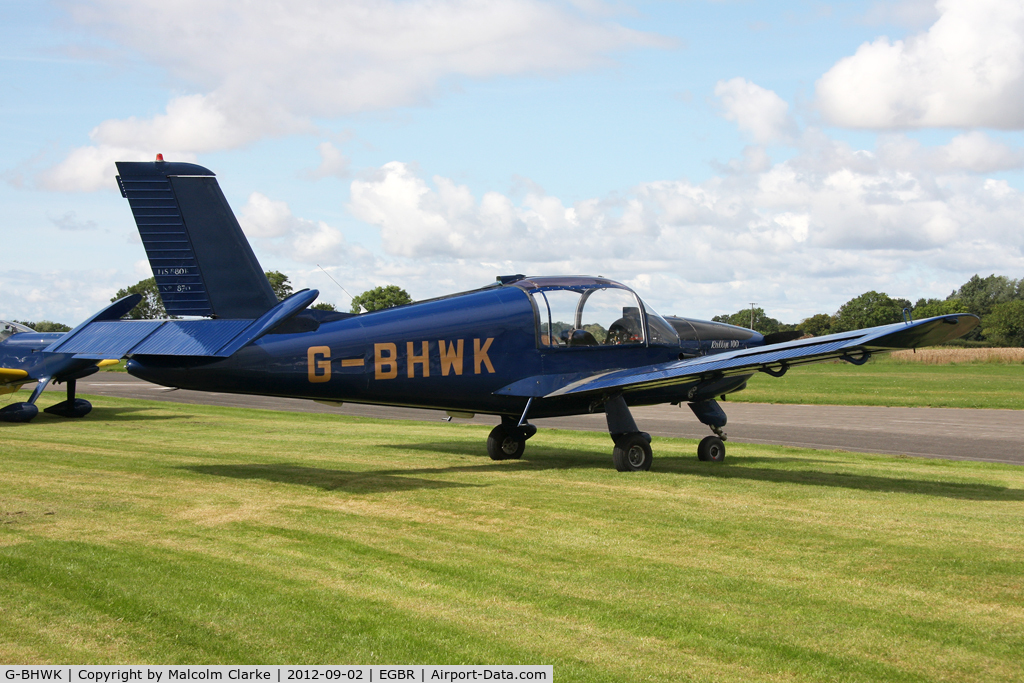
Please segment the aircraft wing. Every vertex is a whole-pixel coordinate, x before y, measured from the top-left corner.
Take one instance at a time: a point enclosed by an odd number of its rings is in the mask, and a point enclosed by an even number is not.
[[[960,337],[980,323],[976,315],[956,314],[847,332],[740,350],[636,368],[608,371],[587,377],[529,378],[499,390],[502,394],[553,398],[566,395],[616,391],[630,391],[668,386],[721,377],[748,374],[759,370],[779,376],[792,366],[842,359],[857,364],[865,362],[872,353],[929,346]]]

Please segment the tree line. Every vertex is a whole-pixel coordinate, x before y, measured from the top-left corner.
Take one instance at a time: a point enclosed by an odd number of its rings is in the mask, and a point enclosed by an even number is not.
[[[786,324],[766,315],[762,307],[743,309],[733,314],[715,316],[711,320],[751,328],[763,334],[782,331],[797,330],[816,336],[900,322],[904,320],[905,315],[918,319],[954,313],[972,313],[981,317],[982,324],[964,337],[963,343],[973,345],[1000,346],[1024,346],[1024,279],[1018,280],[994,274],[984,278],[975,275],[944,299],[932,298],[920,298],[913,304],[907,299],[891,297],[884,293],[873,291],[866,292],[845,303],[833,314],[821,313],[813,315],[795,324]]]

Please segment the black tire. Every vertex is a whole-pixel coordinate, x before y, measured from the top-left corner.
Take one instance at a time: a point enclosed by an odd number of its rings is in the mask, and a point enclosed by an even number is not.
[[[26,423],[32,420],[38,413],[38,408],[33,404],[24,402],[13,403],[6,406],[0,410],[0,421],[18,423]]]
[[[521,458],[525,449],[526,437],[521,430],[508,428],[503,425],[498,425],[489,434],[487,442],[487,449],[489,457],[493,460],[505,460]]]
[[[652,449],[649,442],[649,438],[643,433],[636,433],[618,437],[613,452],[613,461],[617,470],[621,472],[646,471],[650,469],[653,461]]]
[[[697,452],[699,461],[720,462],[724,460],[726,451],[724,443],[722,439],[716,436],[708,436],[700,441]]]
[[[71,418],[81,418],[88,414],[92,409],[91,403],[83,399],[75,399],[73,400],[67,400],[44,409],[44,412],[62,417]]]

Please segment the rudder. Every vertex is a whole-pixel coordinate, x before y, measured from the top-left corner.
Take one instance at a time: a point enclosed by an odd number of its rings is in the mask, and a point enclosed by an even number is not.
[[[122,195],[128,199],[154,274],[160,295],[168,314],[176,316],[198,316],[255,319],[278,304],[278,300],[222,192],[213,172],[196,164],[157,161],[153,162],[117,162],[118,182]]]

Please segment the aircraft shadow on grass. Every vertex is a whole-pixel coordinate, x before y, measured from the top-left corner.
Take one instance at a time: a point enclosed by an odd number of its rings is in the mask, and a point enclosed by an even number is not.
[[[464,488],[479,487],[483,485],[425,479],[406,475],[424,472],[442,474],[445,469],[412,471],[402,470],[374,471],[351,471],[301,466],[285,463],[269,464],[249,464],[190,466],[179,468],[200,474],[241,479],[258,479],[278,483],[302,485],[329,491],[341,490],[350,493],[375,493],[404,491],[422,489]]]
[[[519,467],[536,471],[554,469],[577,469],[606,468],[606,454],[565,448],[538,446],[529,457],[515,460]],[[379,448],[391,449],[399,451],[422,451],[428,453],[458,456],[487,457],[487,453],[482,453],[478,444],[468,443],[436,442],[427,443],[383,444]],[[477,471],[482,472],[507,470],[508,464],[495,463],[488,460],[486,464],[454,467],[443,467],[421,471]]]
[[[93,422],[97,419],[101,421],[116,421],[120,423],[135,421],[174,420],[186,420],[191,419],[191,415],[159,414],[145,414],[150,412],[154,409],[150,407],[106,407],[102,408],[96,408],[91,412],[93,419],[89,422]],[[52,416],[45,413],[38,418],[40,422],[61,423],[68,421],[58,416]],[[0,430],[6,427],[15,428],[25,426],[25,423],[8,422],[0,421]]]
[[[711,470],[702,463],[692,461],[688,458],[665,458],[659,463],[658,473],[664,473],[726,479],[743,479],[775,483],[844,488],[856,490],[913,494],[967,500],[1018,501],[1024,500],[1024,490],[1010,488],[988,484],[949,482],[812,470],[795,471],[745,466],[754,462],[794,462],[838,465],[838,461],[822,459],[766,458],[737,456],[729,463],[721,463]],[[557,447],[537,447],[530,456],[519,461],[521,466],[532,471],[555,469],[599,469],[603,467],[603,455],[598,452],[589,452]],[[478,450],[471,444],[434,443],[430,444],[419,443],[384,446],[392,449],[417,450],[454,455],[479,455]],[[507,466],[487,464],[461,467],[445,467],[402,471],[412,474],[444,473],[458,471],[489,471]]]
[[[866,491],[913,494],[965,500],[1024,501],[1024,490],[1010,488],[988,484],[949,482],[855,474],[839,472],[807,471],[790,471],[765,468],[744,467],[742,458],[737,458],[729,465],[711,470],[694,466],[680,459],[680,467],[674,469],[681,474],[691,474],[696,476],[727,479],[734,478],[768,482],[843,488]]]

